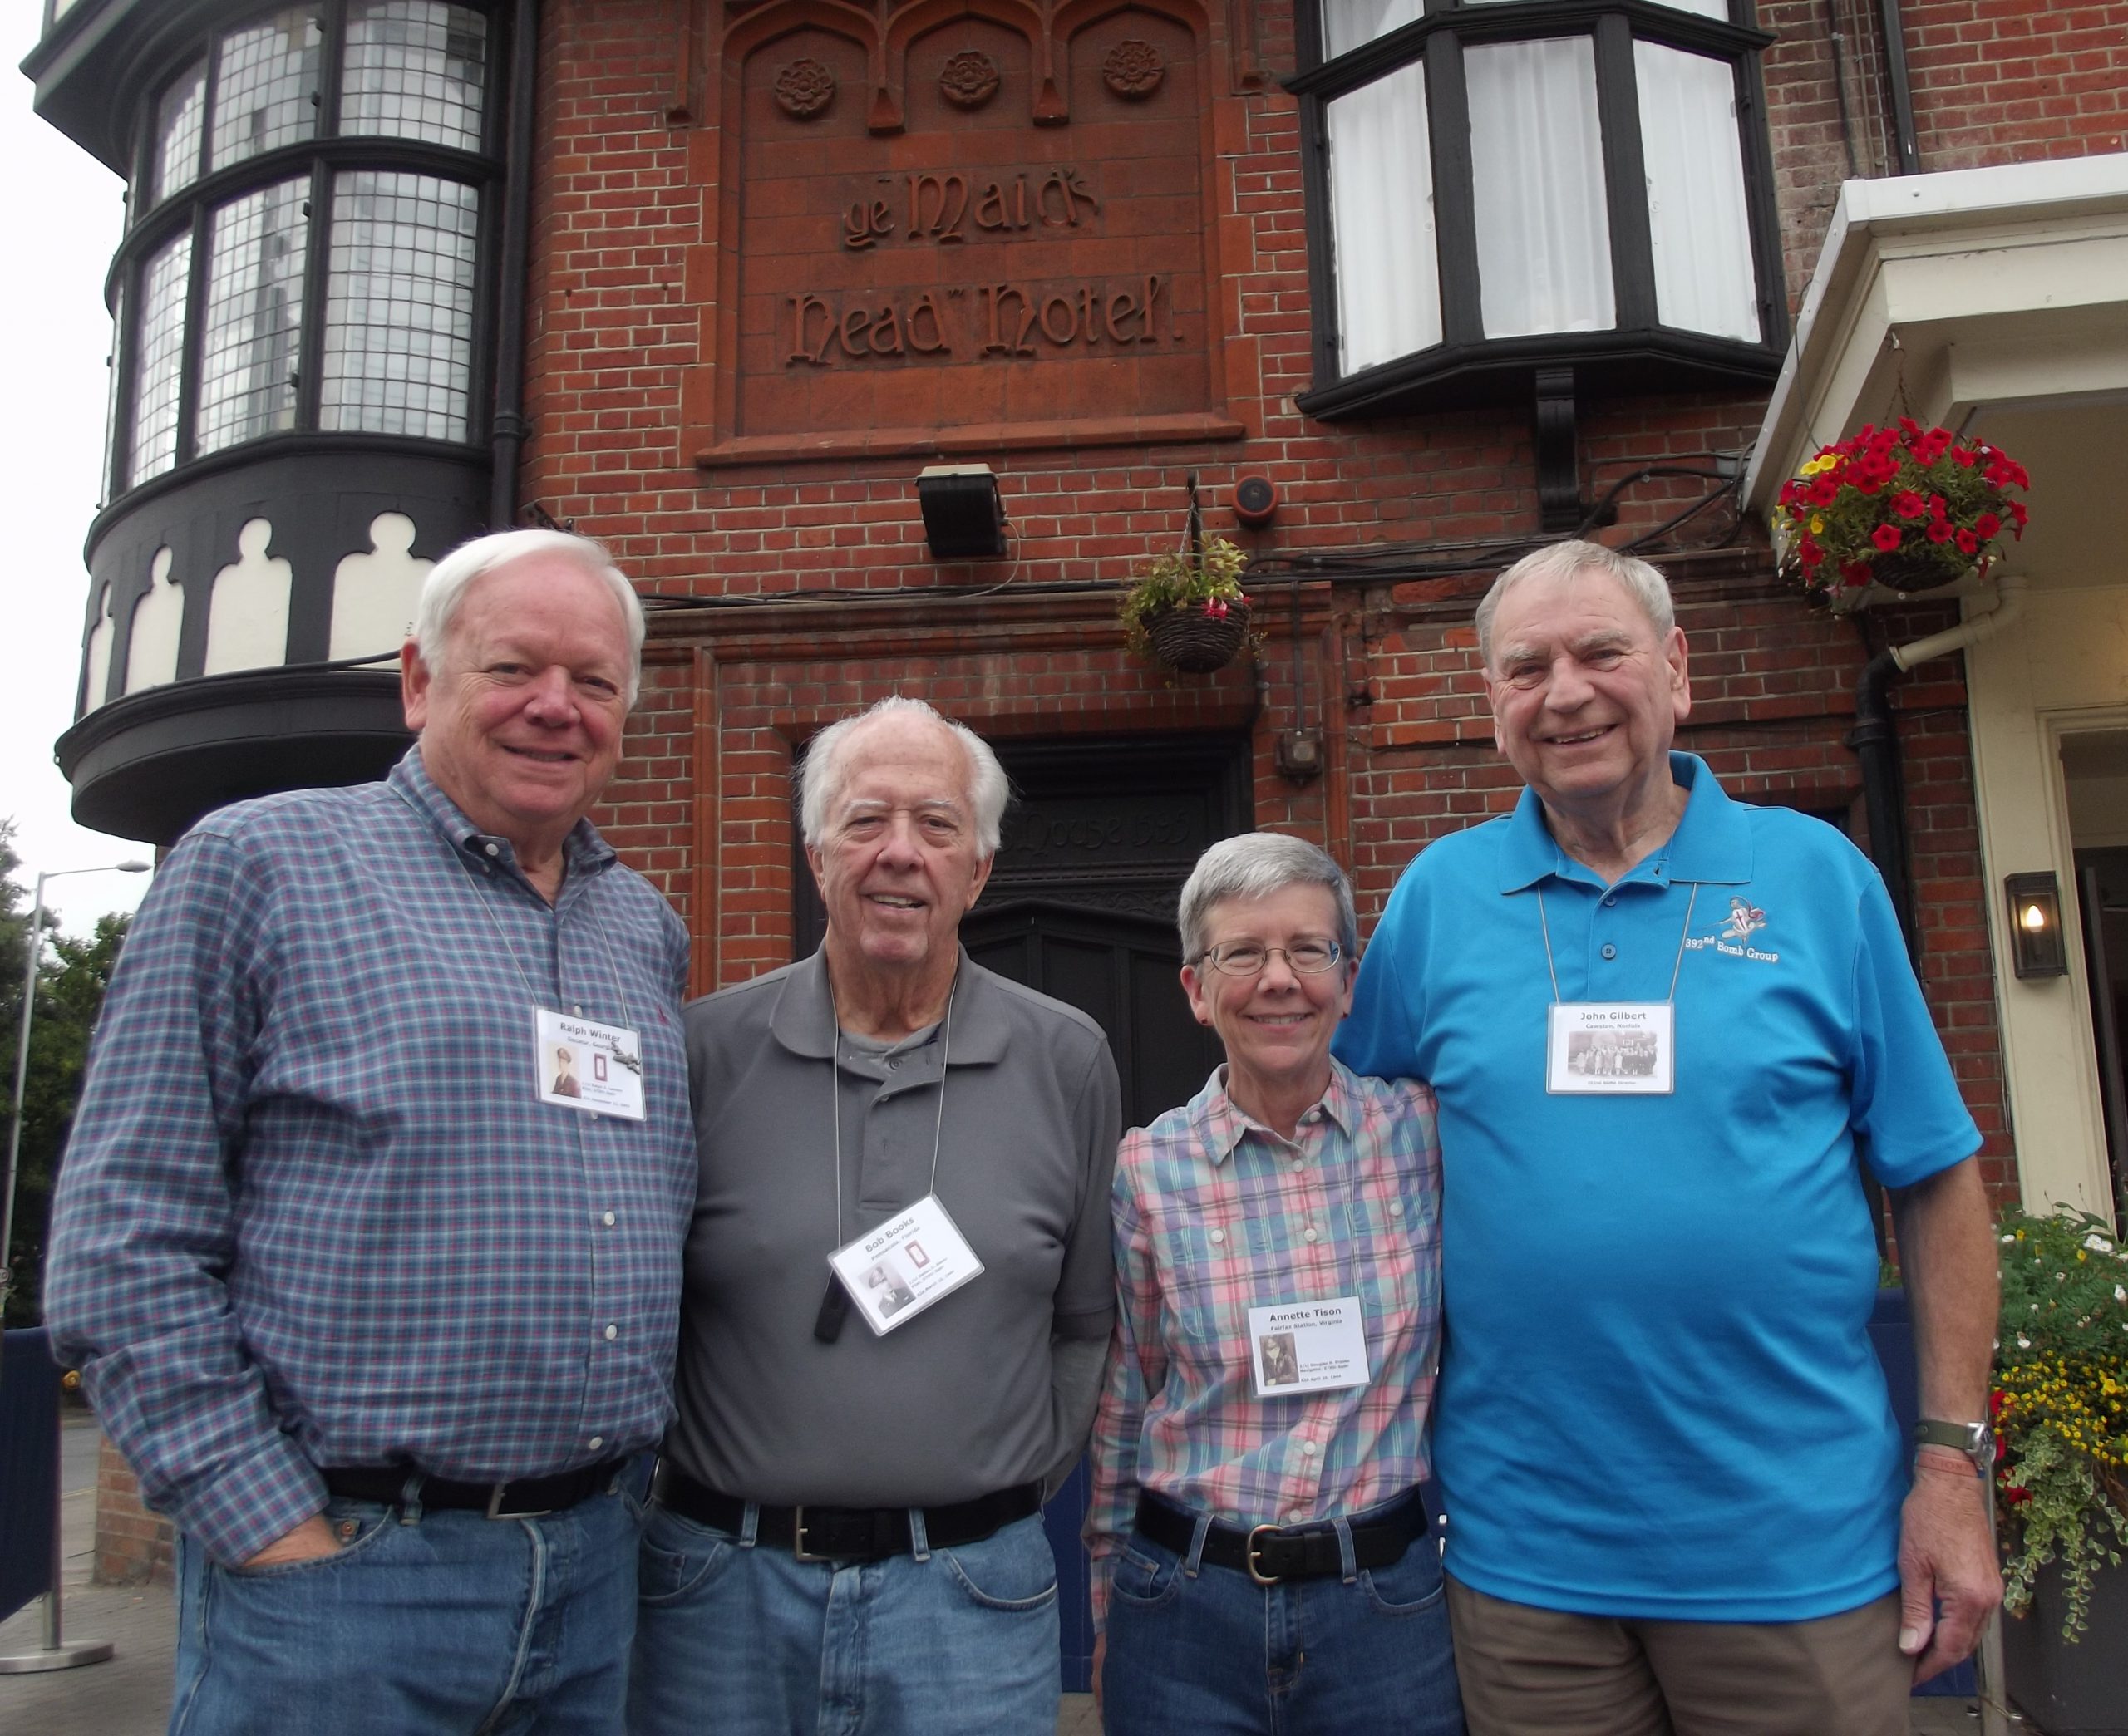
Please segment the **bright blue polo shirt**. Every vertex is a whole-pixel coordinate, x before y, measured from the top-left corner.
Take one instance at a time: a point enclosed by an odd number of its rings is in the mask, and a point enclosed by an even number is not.
[[[1372,942],[1336,1053],[1358,1073],[1429,1079],[1440,1099],[1446,1342],[1436,1407],[1435,1464],[1450,1518],[1448,1567],[1467,1585],[1500,1598],[1579,1613],[1710,1620],[1800,1620],[1851,1609],[1895,1588],[1898,1522],[1909,1463],[1866,1332],[1878,1269],[1856,1152],[1888,1186],[1909,1185],[1968,1158],[1980,1144],[1926,1009],[1876,869],[1832,827],[1804,815],[1732,802],[1697,757],[1670,756],[1688,806],[1670,842],[1610,888],[1556,845],[1530,791],[1512,814],[1434,843],[1401,878]],[[1546,963],[1538,891],[1542,890],[1559,993],[1567,1001],[1662,1001],[1684,944],[1675,998],[1676,1091],[1672,1096],[1556,1096],[1545,1092]]]

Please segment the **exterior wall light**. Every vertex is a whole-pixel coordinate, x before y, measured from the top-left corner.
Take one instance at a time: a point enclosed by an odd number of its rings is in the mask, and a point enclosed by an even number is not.
[[[919,471],[917,485],[927,544],[933,559],[993,559],[1006,555],[1005,516],[995,476],[987,465],[929,466]]]
[[[2020,980],[2058,976],[2067,974],[2068,964],[2062,929],[2061,904],[2056,873],[2050,872],[2007,875],[2005,884],[2010,913],[2015,974]]]

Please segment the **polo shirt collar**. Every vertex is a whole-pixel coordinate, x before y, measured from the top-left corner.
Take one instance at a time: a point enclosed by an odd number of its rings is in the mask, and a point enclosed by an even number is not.
[[[1729,798],[1699,755],[1674,750],[1668,755],[1672,780],[1687,791],[1687,807],[1670,840],[1633,870],[1631,877],[1688,883],[1747,883],[1752,877],[1752,848],[1746,808]],[[1500,856],[1500,891],[1505,894],[1524,891],[1548,878],[1589,880],[1590,872],[1569,857],[1548,830],[1540,800],[1534,790],[1525,787],[1502,833]]]
[[[790,1053],[815,1059],[830,1059],[836,1049],[836,1025],[824,947],[791,967],[783,981],[770,1025],[776,1040]],[[1002,1059],[1008,1020],[1004,1012],[1004,992],[992,973],[973,963],[963,947],[958,950],[958,976],[953,995],[949,1065],[993,1064]]]
[[[392,769],[386,781],[462,856],[478,863],[504,863],[515,868],[515,848],[506,837],[482,832],[439,787],[426,771],[417,741]],[[599,872],[618,859],[614,851],[588,819],[579,819],[564,840],[564,890],[571,879]]]
[[[1228,1066],[1224,1061],[1213,1073],[1204,1089],[1190,1105],[1191,1118],[1214,1165],[1224,1163],[1246,1134],[1254,1130],[1284,1142],[1283,1138],[1235,1104],[1227,1089]],[[1350,1140],[1356,1130],[1359,1114],[1354,1075],[1332,1055],[1331,1080],[1318,1105]]]

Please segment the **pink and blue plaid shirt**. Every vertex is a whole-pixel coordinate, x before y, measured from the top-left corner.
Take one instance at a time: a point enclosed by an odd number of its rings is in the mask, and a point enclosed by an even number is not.
[[[1434,1094],[1422,1081],[1358,1077],[1333,1060],[1331,1085],[1288,1142],[1239,1111],[1227,1094],[1222,1066],[1190,1104],[1126,1134],[1120,1148],[1112,1197],[1119,1296],[1118,1325],[1093,1436],[1093,1491],[1086,1532],[1093,1558],[1096,1623],[1105,1620],[1109,1557],[1130,1532],[1141,1488],[1238,1525],[1303,1523],[1363,1510],[1398,1495],[1428,1474],[1426,1426],[1438,1360],[1440,1313],[1440,1160]],[[1247,1327],[1250,1306],[1357,1296],[1363,1314],[1372,1379],[1367,1386],[1264,1399],[1254,1397]]]

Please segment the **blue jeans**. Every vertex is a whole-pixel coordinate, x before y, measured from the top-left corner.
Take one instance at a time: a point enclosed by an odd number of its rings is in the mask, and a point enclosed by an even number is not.
[[[544,1519],[490,1520],[477,1512],[404,1510],[334,1497],[323,1515],[344,1540],[337,1555],[255,1571],[220,1566],[192,1539],[179,1538],[179,1635],[170,1736],[462,1736],[495,1732],[616,1736],[623,1730],[628,1659],[634,1625],[638,1509],[628,1495],[608,1492]]]
[[[798,1561],[788,1550],[753,1542],[754,1508],[739,1534],[704,1527],[654,1504],[645,1519],[639,1610],[628,1705],[632,1736],[697,1736],[705,1729],[757,1736],[1054,1736],[1060,1704],[1056,1565],[1038,1513],[972,1544],[931,1552],[914,1514],[917,1552],[861,1565]]]
[[[1464,1724],[1452,1657],[1444,1579],[1431,1537],[1421,1534],[1393,1566],[1355,1571],[1347,1547],[1347,1574],[1260,1586],[1242,1571],[1201,1563],[1209,1519],[1201,1515],[1190,1549],[1182,1556],[1135,1532],[1112,1559],[1103,1686],[1106,1736],[1244,1736],[1244,1732],[1277,1735],[1462,1736]]]

